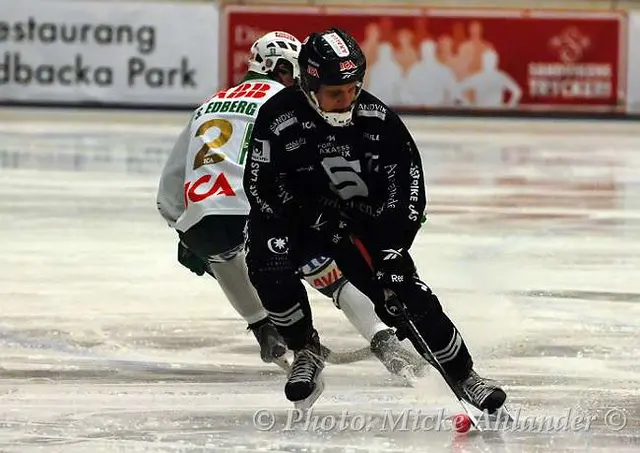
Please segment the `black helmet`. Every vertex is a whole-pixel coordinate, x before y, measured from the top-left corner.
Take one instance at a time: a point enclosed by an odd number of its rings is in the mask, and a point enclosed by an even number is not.
[[[350,123],[354,106],[353,104],[348,112],[335,113],[322,111],[315,95],[321,85],[341,85],[356,82],[358,93],[360,92],[366,69],[366,58],[356,40],[346,32],[340,29],[334,28],[318,33],[313,33],[306,38],[300,51],[298,59],[300,68],[300,87],[315,110],[332,126],[344,126]]]

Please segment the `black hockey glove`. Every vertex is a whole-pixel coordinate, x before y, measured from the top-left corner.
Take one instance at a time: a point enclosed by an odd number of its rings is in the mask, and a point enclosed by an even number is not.
[[[375,270],[375,277],[385,294],[385,301],[376,303],[375,311],[379,318],[388,325],[397,328],[396,335],[401,340],[407,337],[406,328],[406,313],[402,313],[400,301],[409,296],[411,287],[417,272],[415,265],[408,251],[404,249],[384,249],[372,257]]]
[[[403,292],[402,289],[407,285],[411,283],[417,270],[413,261],[407,250],[402,248],[398,249],[383,249],[377,255],[373,257],[374,262],[373,264],[376,271],[375,277],[383,289],[387,289],[399,295]]]
[[[185,267],[199,276],[202,276],[206,272],[207,268],[207,264],[190,250],[186,246],[182,241],[179,241],[178,246],[178,252],[177,256],[179,263]]]

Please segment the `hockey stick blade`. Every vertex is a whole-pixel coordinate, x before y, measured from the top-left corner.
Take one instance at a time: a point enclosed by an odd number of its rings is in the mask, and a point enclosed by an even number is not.
[[[373,354],[370,347],[365,347],[351,351],[335,351],[321,344],[321,351],[323,356],[328,363],[337,364],[346,364],[353,363],[370,358]]]

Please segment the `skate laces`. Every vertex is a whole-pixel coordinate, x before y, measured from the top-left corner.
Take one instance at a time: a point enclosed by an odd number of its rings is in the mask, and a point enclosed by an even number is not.
[[[295,358],[288,381],[291,383],[296,382],[309,382],[313,380],[317,369],[323,366],[323,358],[308,349],[303,349],[295,353]]]
[[[462,383],[462,387],[469,397],[480,404],[497,389],[496,387],[489,382],[472,371],[469,377]]]

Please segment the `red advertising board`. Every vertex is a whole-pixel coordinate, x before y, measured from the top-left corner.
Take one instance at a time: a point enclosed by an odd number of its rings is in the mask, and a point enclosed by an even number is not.
[[[624,15],[615,13],[545,11],[387,8],[367,9],[323,7],[268,7],[230,6],[223,11],[223,35],[221,42],[226,60],[222,65],[224,73],[222,79],[228,85],[237,83],[244,73],[250,44],[263,34],[273,30],[286,30],[302,40],[311,32],[336,27],[347,29],[360,43],[369,61],[366,88],[392,106],[418,109],[427,107],[472,108],[503,108],[608,111],[624,107],[624,68],[620,67],[623,45]]]

